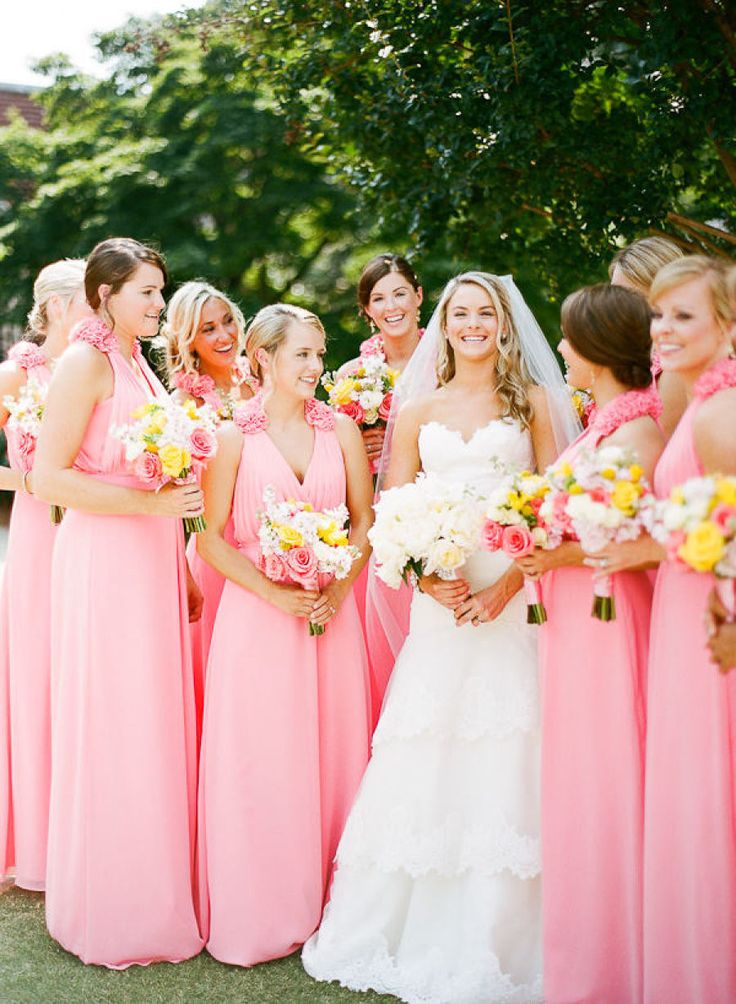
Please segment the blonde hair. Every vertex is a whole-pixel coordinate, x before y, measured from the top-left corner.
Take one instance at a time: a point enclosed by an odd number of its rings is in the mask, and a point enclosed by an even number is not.
[[[178,288],[168,303],[165,320],[160,332],[165,344],[167,370],[170,379],[179,372],[192,373],[197,372],[197,360],[192,348],[200,325],[203,308],[208,301],[216,300],[222,303],[231,313],[236,324],[238,349],[243,350],[245,322],[242,313],[236,304],[223,293],[204,281],[188,281]]]
[[[495,365],[496,391],[501,403],[501,417],[515,418],[525,429],[530,426],[533,416],[533,408],[528,395],[528,386],[532,381],[524,361],[507,291],[498,276],[483,272],[468,272],[452,278],[444,289],[438,304],[440,326],[442,334],[436,365],[438,381],[442,385],[447,383],[454,377],[456,368],[454,351],[447,338],[447,312],[450,301],[461,285],[475,285],[485,290],[490,298],[498,320],[496,343],[497,352]]]
[[[651,305],[664,293],[689,281],[703,277],[707,277],[715,317],[722,325],[729,326],[733,323],[736,311],[736,305],[733,300],[734,282],[729,277],[734,268],[722,260],[700,255],[690,255],[666,265],[658,272],[649,292],[649,301]]]
[[[613,278],[614,272],[617,266],[625,277],[637,290],[646,296],[658,271],[671,262],[686,257],[685,253],[675,242],[663,237],[653,236],[636,240],[615,254],[609,266],[609,278]]]
[[[33,305],[27,316],[27,330],[31,340],[41,343],[45,339],[49,325],[48,304],[52,296],[59,296],[64,302],[66,306],[76,293],[84,288],[84,281],[86,262],[82,259],[71,259],[67,258],[49,264],[40,271],[34,283],[33,292]]]
[[[324,328],[317,315],[301,307],[284,303],[277,303],[261,308],[247,327],[245,349],[253,376],[259,381],[263,382],[263,373],[259,362],[256,357],[257,350],[263,348],[269,355],[273,356],[286,339],[290,327],[293,322],[303,323],[312,327],[324,337],[326,337]]]

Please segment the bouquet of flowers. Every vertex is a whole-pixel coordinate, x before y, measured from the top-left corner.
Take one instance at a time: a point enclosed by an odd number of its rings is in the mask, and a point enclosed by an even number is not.
[[[111,428],[110,433],[124,444],[126,459],[139,479],[157,490],[170,481],[184,484],[194,480],[196,475],[216,452],[217,444],[216,436],[217,418],[212,408],[207,405],[198,408],[191,400],[181,405],[167,397],[141,406],[132,413],[133,422]],[[184,519],[185,530],[199,533],[207,527],[202,515]]]
[[[655,503],[650,513],[650,531],[653,537],[666,547],[669,559],[698,572],[715,574],[718,595],[731,618],[736,617],[736,477],[707,476],[691,479],[673,489],[669,498]]]
[[[382,353],[374,353],[361,356],[350,373],[339,379],[335,373],[324,373],[321,382],[327,392],[329,405],[339,412],[348,415],[360,426],[372,426],[387,421],[390,411],[393,392],[399,373],[388,365]],[[375,474],[376,461],[373,466]]]
[[[368,535],[375,554],[377,575],[391,588],[398,588],[411,577],[434,573],[444,579],[454,579],[456,571],[479,546],[483,515],[482,500],[462,484],[445,482],[433,475],[421,473],[414,482],[384,491],[375,506],[375,522]]]
[[[264,510],[258,513],[261,553],[258,564],[260,569],[271,580],[277,582],[293,582],[307,589],[319,589],[318,574],[328,574],[339,580],[347,577],[353,563],[360,555],[360,551],[349,543],[347,525],[349,514],[345,504],[322,512],[315,511],[309,503],[290,499],[278,501],[275,489],[269,484],[263,494]],[[324,626],[309,622],[309,635],[322,635]]]
[[[541,508],[541,515],[563,538],[579,540],[585,551],[595,552],[614,542],[618,543],[636,539],[648,526],[648,513],[654,498],[633,453],[616,445],[582,452],[572,463],[564,462],[548,469],[546,476],[551,488]],[[593,616],[604,621],[614,620],[616,615],[612,579],[605,575],[594,579]]]
[[[510,475],[507,480],[490,494],[482,534],[482,546],[490,551],[502,550],[513,560],[532,553],[536,547],[553,548],[561,542],[562,534],[554,526],[547,523],[540,513],[549,488],[545,477],[525,471]],[[527,602],[527,622],[531,624],[542,624],[548,619],[542,601],[539,583],[525,576],[524,585]]]
[[[588,427],[592,416],[595,410],[595,403],[590,393],[584,389],[569,386],[570,397],[582,425],[584,429]]]
[[[23,473],[28,473],[32,468],[39,433],[44,412],[48,386],[30,375],[16,398],[7,394],[3,399],[3,405],[10,415],[5,428],[13,431]],[[60,505],[50,505],[50,517],[53,524],[60,524],[65,510]]]

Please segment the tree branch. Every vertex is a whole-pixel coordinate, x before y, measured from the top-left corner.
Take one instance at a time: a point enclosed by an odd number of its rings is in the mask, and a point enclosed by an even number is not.
[[[685,230],[695,232],[700,240],[700,233],[708,234],[736,245],[736,235],[733,235],[728,232],[721,229],[681,215],[670,211],[667,215],[667,219],[671,222]]]

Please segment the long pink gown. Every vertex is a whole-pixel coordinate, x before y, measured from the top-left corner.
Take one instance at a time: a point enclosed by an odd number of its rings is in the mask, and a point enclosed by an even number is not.
[[[736,996],[736,673],[722,675],[710,660],[703,618],[713,579],[668,562],[660,566],[655,586],[649,671],[644,874],[644,1000],[650,1004],[734,1004]],[[693,422],[703,399],[696,396],[677,426],[659,462],[655,476],[655,490],[662,498],[683,481],[704,474],[693,437]],[[736,386],[736,362],[730,361],[710,370],[705,379],[725,370],[727,385]]]
[[[50,772],[50,585],[51,561],[56,528],[51,524],[48,505],[21,491],[15,494],[9,530],[7,554],[0,596],[0,879],[13,873],[17,885],[30,890],[43,890],[45,886]],[[40,347],[23,341],[12,348],[8,356],[26,371],[27,377],[46,386],[52,376]],[[15,470],[28,469],[33,459],[23,460],[16,429],[6,428],[9,464]]]
[[[119,968],[162,960],[179,961],[199,953],[202,944],[195,907],[196,767],[195,709],[187,622],[186,577],[182,523],[179,519],[138,515],[102,515],[68,509],[58,533],[52,572],[52,767],[46,914],[49,933],[84,962]],[[144,487],[127,468],[121,443],[109,435],[110,426],[126,423],[136,407],[166,393],[137,349],[134,356],[146,382],[145,388],[120,352],[116,338],[100,321],[91,321],[77,328],[77,336],[105,352],[114,376],[114,394],[95,407],[74,465],[79,471],[120,486]]]
[[[199,845],[203,908],[209,905],[208,952],[223,962],[247,966],[289,954],[311,935],[319,923],[334,855],[347,815],[367,762],[369,749],[369,702],[367,666],[357,607],[351,591],[321,637],[309,637],[307,621],[290,616],[228,580],[218,609],[209,658],[200,770]],[[259,397],[240,407],[235,420],[244,432],[242,456],[233,499],[234,536],[241,552],[255,562],[259,555],[257,511],[262,507],[264,488],[271,483],[280,495],[308,501],[318,510],[334,506],[345,500],[346,474],[332,414],[327,407],[314,401],[304,410],[314,429],[314,451],[302,485],[269,436]]]
[[[651,577],[645,572],[624,572],[613,577],[617,619],[606,623],[591,617],[593,590],[592,570],[584,567],[560,567],[543,576],[543,597],[549,620],[540,629],[542,716],[542,827],[543,925],[545,1001],[549,1004],[633,1004],[642,999],[642,873],[646,672],[652,592]],[[586,431],[561,456],[566,459],[595,446],[617,426],[616,410],[627,421],[636,416],[638,402],[647,405],[644,392],[629,392],[599,411]],[[635,405],[633,409],[621,408],[624,397]]]

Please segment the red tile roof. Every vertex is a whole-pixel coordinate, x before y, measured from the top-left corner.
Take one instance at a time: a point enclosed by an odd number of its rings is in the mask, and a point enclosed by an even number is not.
[[[35,128],[43,128],[43,108],[33,100],[32,95],[39,89],[20,85],[6,84],[0,83],[0,126],[8,124],[9,120],[8,112],[11,108],[17,110],[29,125]]]

